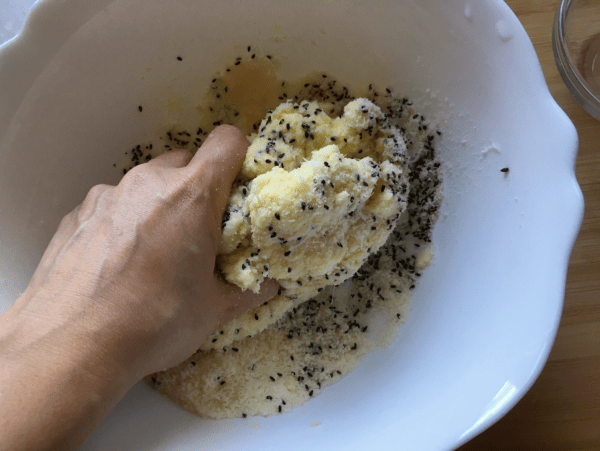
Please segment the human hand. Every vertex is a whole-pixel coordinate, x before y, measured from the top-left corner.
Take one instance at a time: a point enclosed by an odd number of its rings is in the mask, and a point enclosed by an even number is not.
[[[228,201],[231,185],[242,164],[249,142],[239,130],[231,126],[220,126],[213,131],[193,158],[188,151],[172,151],[132,169],[116,187],[101,185],[92,188],[82,204],[63,219],[27,289],[9,312],[36,321],[38,328],[70,327],[73,347],[92,342],[107,360],[101,364],[120,366],[134,380],[178,364],[194,352],[213,331],[236,316],[266,301],[276,294],[278,287],[274,280],[264,283],[259,294],[244,292],[225,282],[215,271],[215,259],[219,249],[222,217]],[[62,348],[54,351],[64,352],[69,343],[62,343]]]
[[[146,375],[176,365],[195,352],[211,333],[236,316],[270,299],[279,289],[275,281],[264,282],[258,295],[227,284],[215,271],[215,259],[219,249],[222,217],[228,201],[231,185],[242,164],[249,142],[239,130],[230,126],[220,126],[213,131],[193,158],[188,151],[172,151],[131,170],[116,187],[103,185],[94,187],[81,205],[63,219],[25,292],[0,319],[0,450],[75,450],[133,384]]]

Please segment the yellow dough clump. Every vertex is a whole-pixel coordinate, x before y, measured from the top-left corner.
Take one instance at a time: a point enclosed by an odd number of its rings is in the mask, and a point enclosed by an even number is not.
[[[240,316],[209,338],[203,349],[224,347],[234,341],[260,332],[283,316],[287,310],[312,297],[329,285],[337,285],[352,277],[371,254],[376,252],[386,241],[406,208],[409,187],[405,139],[401,131],[390,124],[380,108],[368,100],[360,98],[348,103],[341,117],[332,118],[325,113],[328,105],[305,101],[298,104],[286,102],[267,114],[251,141],[242,170],[232,189],[230,201],[223,223],[222,252],[217,261],[218,267],[227,280],[242,288],[257,291],[265,278],[277,279],[282,288],[279,295],[268,303]]]

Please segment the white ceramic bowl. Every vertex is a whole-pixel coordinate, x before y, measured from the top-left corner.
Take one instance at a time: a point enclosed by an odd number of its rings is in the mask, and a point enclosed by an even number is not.
[[[445,202],[433,236],[437,256],[415,292],[410,317],[393,346],[367,357],[357,369],[317,398],[290,413],[266,419],[203,421],[186,413],[141,384],[134,388],[86,442],[83,449],[142,450],[267,450],[271,449],[418,450],[450,449],[460,445],[499,419],[520,399],[541,371],[554,339],[561,312],[568,257],[582,217],[583,200],[573,172],[578,140],[574,127],[549,94],[532,45],[512,11],[500,0],[321,1],[283,2],[272,0],[223,1],[171,0],[45,0],[36,5],[19,37],[0,50],[0,307],[5,310],[25,286],[61,217],[79,203],[88,189],[98,183],[118,183],[119,176],[112,166],[131,145],[157,136],[170,123],[184,119],[187,109],[193,108],[212,73],[249,44],[280,57],[283,78],[319,68],[356,85],[373,81],[406,93],[445,132],[438,152],[444,163]],[[138,114],[137,104],[144,104],[144,115]],[[166,111],[165,104],[182,107]],[[508,176],[499,170],[509,166]]]

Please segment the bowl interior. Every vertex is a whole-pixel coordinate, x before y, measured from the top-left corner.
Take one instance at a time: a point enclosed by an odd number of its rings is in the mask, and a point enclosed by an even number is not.
[[[0,108],[0,310],[6,309],[24,288],[62,216],[81,202],[89,187],[99,183],[117,183],[121,175],[112,165],[122,161],[124,152],[139,142],[155,140],[172,125],[194,123],[197,107],[214,71],[244,52],[247,44],[280,60],[280,77],[289,79],[316,70],[325,71],[358,88],[372,82],[412,97],[419,110],[444,132],[437,146],[443,163],[445,200],[434,234],[436,257],[414,294],[410,318],[392,347],[368,356],[358,369],[314,400],[288,414],[266,419],[202,421],[180,410],[142,384],[135,387],[86,442],[83,449],[263,449],[279,442],[289,449],[445,449],[455,447],[495,421],[522,396],[542,368],[553,340],[561,310],[567,260],[581,215],[581,195],[572,170],[577,141],[575,129],[549,95],[531,43],[509,8],[501,1],[428,0],[349,2],[310,0],[295,2],[225,0],[217,2],[143,0],[74,2],[42,2],[33,13],[21,38],[5,47],[0,55],[0,85],[8,100]],[[57,20],[66,22],[55,35]]]

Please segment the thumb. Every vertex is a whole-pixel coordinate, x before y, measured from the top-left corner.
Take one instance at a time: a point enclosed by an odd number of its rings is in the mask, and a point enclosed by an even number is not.
[[[244,162],[245,156],[250,143],[246,137],[237,127],[229,125],[222,125],[215,128],[209,135],[187,166],[203,183],[210,193],[219,217],[219,223],[228,203],[231,187]]]
[[[279,284],[274,279],[267,279],[261,284],[259,292],[255,293],[250,290],[242,290],[238,287],[223,280],[220,275],[216,274],[215,277],[218,289],[225,305],[225,315],[224,322],[228,322],[232,320],[236,317],[270,300],[277,295],[280,288]]]

